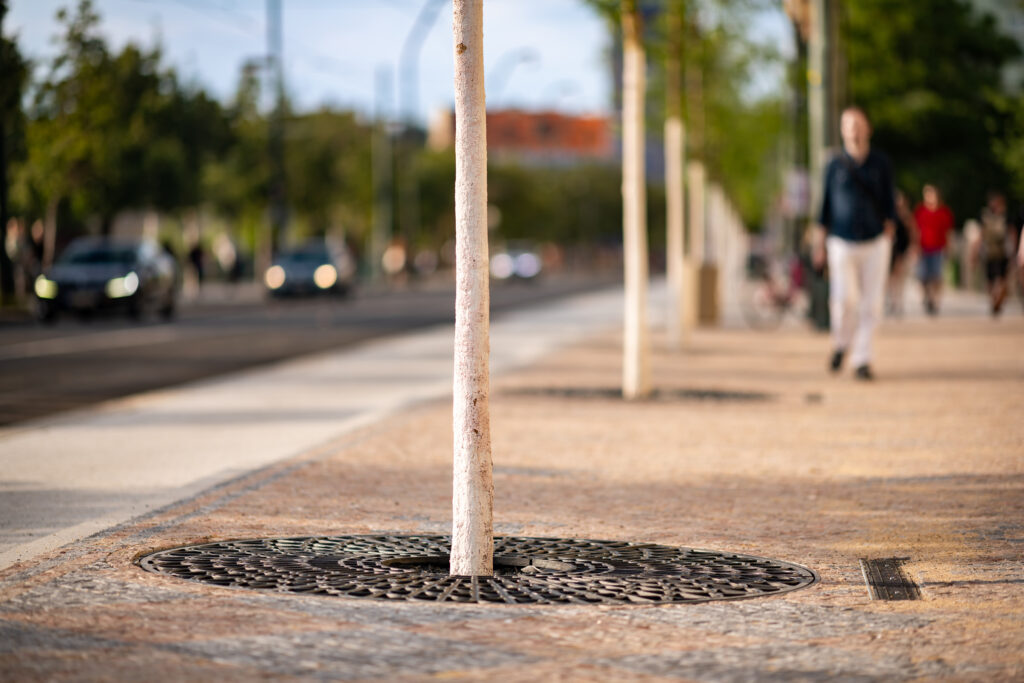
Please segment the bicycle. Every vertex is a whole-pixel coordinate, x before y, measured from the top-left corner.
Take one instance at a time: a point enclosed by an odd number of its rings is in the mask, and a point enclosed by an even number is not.
[[[741,312],[749,327],[760,330],[777,329],[788,312],[796,308],[804,299],[804,268],[799,258],[793,256],[788,258],[786,263],[753,254],[748,258],[747,273],[740,299]]]

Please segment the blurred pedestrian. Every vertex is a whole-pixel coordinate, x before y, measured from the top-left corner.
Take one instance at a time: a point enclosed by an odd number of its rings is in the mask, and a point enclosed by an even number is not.
[[[988,194],[987,205],[982,209],[980,218],[981,232],[980,249],[983,262],[992,316],[999,316],[1008,292],[1007,277],[1010,262],[1010,256],[1013,252],[1013,236],[1008,222],[1006,200],[1004,196],[996,191]]]
[[[188,260],[192,267],[196,280],[197,286],[201,287],[204,280],[204,252],[201,244],[197,241],[188,252]]]
[[[962,237],[963,253],[961,258],[962,286],[967,290],[976,289],[976,273],[981,252],[982,230],[980,221],[974,218],[969,218],[964,223],[962,230]]]
[[[922,201],[916,208],[914,214],[920,240],[920,254],[918,266],[918,276],[924,289],[924,308],[929,315],[937,315],[942,286],[944,262],[944,252],[947,245],[949,233],[954,225],[953,213],[942,201],[939,191],[934,185],[926,184],[922,191]]]
[[[886,157],[870,147],[871,125],[864,111],[855,106],[843,110],[840,122],[843,152],[831,161],[826,168],[822,203],[819,220],[827,235],[822,248],[822,240],[817,240],[815,258],[816,265],[822,264],[827,256],[830,284],[829,304],[833,346],[830,367],[833,372],[839,371],[848,350],[858,379],[872,380],[873,338],[883,303],[895,217],[894,192],[890,165]]]
[[[897,190],[895,197],[895,228],[893,238],[887,287],[887,309],[890,314],[899,317],[903,315],[905,283],[915,254],[918,238],[916,224],[905,195],[902,191]]]
[[[1017,259],[1017,267],[1021,280],[1022,287],[1024,287],[1024,223],[1023,221],[1018,232]]]
[[[36,276],[41,272],[39,257],[39,252],[32,240],[31,234],[26,234],[24,220],[12,217],[7,222],[6,243],[2,246],[6,251],[11,263],[15,286],[14,295],[17,300],[22,300],[31,294]]]
[[[1017,240],[1016,249],[1016,270],[1018,278],[1018,285],[1020,288],[1022,305],[1024,305],[1024,206],[1022,206],[1016,221],[1016,236]]]

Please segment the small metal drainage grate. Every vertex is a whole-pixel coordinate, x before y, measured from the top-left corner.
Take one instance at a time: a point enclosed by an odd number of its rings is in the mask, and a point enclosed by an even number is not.
[[[336,536],[225,541],[165,550],[143,557],[138,563],[145,570],[221,586],[299,593],[396,600],[470,603],[555,604],[578,603],[623,604],[691,603],[777,595],[811,585],[818,580],[813,570],[794,564],[746,555],[649,544],[591,540],[515,537],[495,537],[495,575],[491,577],[465,577],[448,575],[449,536]]]
[[[920,588],[904,572],[902,567],[903,561],[907,558],[878,558],[874,559],[860,559],[861,568],[873,599],[880,600],[921,600]]]
[[[654,401],[699,401],[722,402],[760,402],[772,400],[775,396],[766,392],[711,388],[701,389],[654,389],[645,400]],[[623,398],[621,388],[603,387],[512,387],[501,390],[503,394],[514,396],[534,396],[558,398],[618,400]]]

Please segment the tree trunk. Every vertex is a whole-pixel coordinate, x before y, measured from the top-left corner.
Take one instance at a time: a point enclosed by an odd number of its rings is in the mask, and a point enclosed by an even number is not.
[[[681,117],[681,94],[680,39],[682,31],[682,0],[671,0],[668,10],[668,46],[666,58],[666,118],[664,126],[665,179],[666,187],[666,270],[668,290],[667,331],[669,348],[680,349],[689,333],[685,311],[685,242],[684,187],[685,128]]]
[[[60,199],[55,197],[50,199],[47,204],[44,225],[43,243],[41,268],[44,270],[48,269],[53,263],[55,252],[57,229],[57,219]]]
[[[453,525],[450,571],[453,575],[488,576],[493,574],[493,492],[489,413],[489,285],[487,217],[487,163],[485,97],[483,62],[482,0],[454,0],[453,26],[455,70],[456,166],[455,195],[456,231],[456,300],[454,398]]]
[[[626,288],[626,302],[623,353],[623,398],[642,398],[650,393],[650,344],[647,334],[647,221],[646,180],[644,176],[644,74],[645,64],[639,11],[635,0],[623,0],[623,242]]]
[[[648,396],[651,390],[649,347],[646,315],[647,269],[644,102],[645,90],[645,56],[641,40],[642,32],[640,15],[635,0],[622,0],[623,53],[623,167],[622,174],[625,288],[623,381],[623,395],[627,400]]]
[[[12,300],[14,295],[14,272],[12,260],[6,249],[7,237],[7,225],[9,217],[6,140],[7,135],[4,117],[5,112],[0,112],[0,304],[5,304]],[[0,29],[2,29],[2,22],[6,7],[1,7],[0,12]],[[2,33],[0,33],[0,40],[2,40]]]
[[[705,248],[706,215],[705,192],[705,172],[703,164],[698,161],[692,161],[687,164],[687,182],[689,217],[688,225],[690,242],[687,268],[689,281],[692,285],[687,292],[687,318],[694,327],[700,320],[701,283],[701,271],[706,259]]]

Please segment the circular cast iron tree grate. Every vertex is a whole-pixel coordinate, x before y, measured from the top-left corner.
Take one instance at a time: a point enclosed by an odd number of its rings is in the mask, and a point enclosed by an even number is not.
[[[593,540],[514,537],[495,537],[495,576],[487,577],[450,576],[448,566],[450,536],[369,536],[343,536],[238,540],[181,547],[153,553],[140,559],[139,564],[145,570],[221,586],[285,592],[410,601],[525,604],[647,604],[692,603],[776,595],[808,586],[818,581],[814,571],[795,564],[752,556],[651,544]]]

